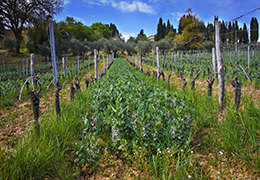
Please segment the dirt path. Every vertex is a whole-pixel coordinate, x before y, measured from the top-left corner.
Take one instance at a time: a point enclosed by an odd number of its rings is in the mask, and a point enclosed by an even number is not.
[[[33,123],[33,113],[31,108],[31,104],[30,99],[15,103],[15,105],[3,108],[0,113],[0,147],[3,145],[15,145],[17,138],[23,137],[26,128],[32,127]],[[42,119],[41,114],[43,114],[49,109],[55,109],[55,100],[54,91],[46,93],[43,89],[40,95],[40,112],[39,123]],[[70,97],[69,90],[69,82],[68,80],[62,89],[61,88],[60,95],[60,101],[61,105],[64,102],[69,101]],[[91,68],[80,80],[80,86],[82,90],[86,88],[85,82],[85,78],[94,77],[94,70],[92,66]],[[98,72],[103,72],[103,61],[98,62]],[[54,87],[49,87],[52,88]]]

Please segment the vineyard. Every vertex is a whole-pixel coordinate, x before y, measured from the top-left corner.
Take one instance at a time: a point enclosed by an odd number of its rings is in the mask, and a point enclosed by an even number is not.
[[[59,81],[62,86],[61,93],[61,107],[60,118],[55,116],[52,72],[50,63],[38,63],[35,67],[35,89],[41,89],[39,109],[40,109],[39,127],[33,125],[33,115],[28,91],[33,88],[30,80],[28,64],[24,66],[9,68],[3,66],[1,77],[1,122],[0,179],[7,179],[108,179],[198,179],[253,179],[259,177],[260,162],[259,157],[259,128],[258,121],[260,117],[259,98],[259,72],[258,68],[259,50],[254,49],[248,62],[248,53],[241,51],[239,55],[240,64],[236,64],[238,56],[231,51],[223,52],[225,71],[226,91],[223,111],[219,111],[217,79],[211,83],[211,94],[209,94],[208,82],[214,78],[214,69],[212,65],[212,54],[205,51],[187,52],[169,52],[158,55],[161,68],[159,75],[157,71],[155,53],[141,56],[128,56],[114,59],[112,54],[97,58],[97,70],[99,74],[95,82],[94,57],[78,57],[68,60],[58,61],[58,70]],[[231,82],[235,74],[242,84],[241,101],[237,108],[234,96],[235,90]]]

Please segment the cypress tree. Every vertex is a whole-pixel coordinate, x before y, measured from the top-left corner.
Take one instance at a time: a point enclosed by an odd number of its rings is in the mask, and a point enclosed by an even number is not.
[[[156,38],[157,36],[156,41],[160,41],[158,40],[162,39],[163,35],[163,31],[162,18],[159,18],[159,22],[157,28],[157,34]]]
[[[170,22],[168,18],[167,25],[165,35],[166,35],[170,32],[171,28]]]
[[[238,42],[240,45],[243,41],[243,29],[240,27],[238,31]]]
[[[243,31],[243,41],[241,41],[245,44],[247,44],[249,40],[248,36],[247,27],[245,23],[244,22]]]
[[[229,22],[228,29],[229,34],[228,35],[229,43],[231,44],[233,39],[232,32],[233,28],[232,30],[232,26],[231,22]]]
[[[256,18],[252,17],[251,19],[250,26],[250,38],[251,42],[257,42],[259,35],[259,26],[258,22]]]
[[[226,27],[224,22],[222,19],[221,28],[221,39],[222,43],[225,43],[227,39],[226,36],[227,38],[226,33],[227,32]]]
[[[162,37],[163,39],[166,35],[166,26],[164,22],[163,25],[163,30]]]

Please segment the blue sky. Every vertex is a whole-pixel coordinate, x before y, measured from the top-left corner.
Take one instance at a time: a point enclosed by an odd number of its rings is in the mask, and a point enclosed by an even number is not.
[[[212,23],[215,15],[219,17],[219,20],[230,21],[241,15],[260,7],[260,0],[136,0],[132,1],[128,0],[64,0],[63,10],[59,15],[55,16],[55,21],[64,21],[67,16],[74,17],[75,20],[83,23],[84,25],[89,26],[95,22],[100,22],[104,24],[114,23],[117,27],[120,33],[127,39],[130,35],[136,37],[142,28],[147,36],[156,34],[157,30],[157,25],[161,16],[164,22],[167,23],[168,18],[171,24],[173,24],[174,28],[178,28],[179,19],[185,12],[190,7],[194,13],[196,13],[198,18],[202,20],[206,25],[208,22]],[[260,10],[258,10],[237,20],[239,27],[243,27],[243,23],[246,23],[248,28],[250,27],[250,21],[252,17],[256,17],[260,25]]]

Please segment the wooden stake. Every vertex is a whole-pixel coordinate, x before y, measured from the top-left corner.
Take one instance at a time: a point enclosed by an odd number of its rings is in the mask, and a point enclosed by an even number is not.
[[[215,41],[216,45],[216,49],[217,63],[218,69],[219,87],[219,110],[222,111],[223,109],[224,89],[225,91],[224,74],[223,64],[222,53],[221,40],[220,27],[220,23],[219,21],[215,21],[215,31],[216,39]]]
[[[160,56],[159,47],[156,47],[157,61],[157,79],[159,82],[160,76]]]
[[[94,76],[96,83],[97,81],[97,72],[98,74],[97,69],[97,51],[98,50],[94,49],[94,62],[95,74],[95,78]]]

